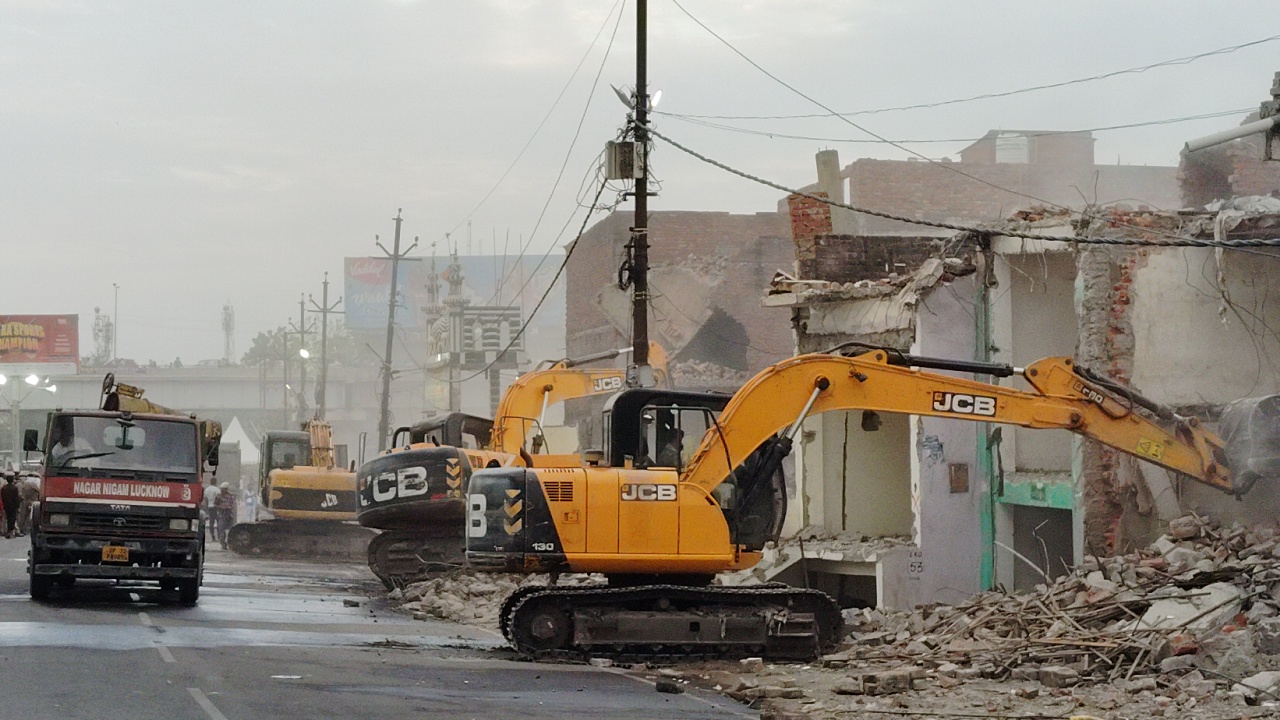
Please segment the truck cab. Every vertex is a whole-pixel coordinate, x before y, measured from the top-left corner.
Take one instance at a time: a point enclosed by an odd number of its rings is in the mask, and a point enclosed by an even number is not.
[[[217,463],[218,432],[215,425],[190,416],[114,411],[57,411],[50,413],[42,447],[36,430],[29,430],[24,438],[25,451],[44,450],[40,500],[34,511],[29,561],[30,595],[39,601],[48,597],[54,585],[69,586],[81,578],[152,581],[165,590],[177,590],[183,604],[194,604],[198,598],[204,555],[204,538],[199,512],[206,475]]]

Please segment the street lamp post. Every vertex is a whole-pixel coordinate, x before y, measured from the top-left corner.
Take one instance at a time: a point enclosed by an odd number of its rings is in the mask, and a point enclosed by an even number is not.
[[[308,407],[306,398],[307,382],[306,378],[307,372],[307,362],[310,356],[309,351],[305,348],[300,348],[298,352],[300,368],[300,388],[298,396],[298,403],[299,421],[304,424],[307,420],[306,415]]]
[[[20,397],[11,397],[7,392],[4,397],[9,407],[12,432],[12,444],[15,469],[21,469],[22,449],[20,417],[21,404],[37,389],[52,393],[56,392],[57,385],[49,383],[48,377],[43,379],[34,374],[30,374],[23,381],[32,388]],[[13,387],[12,393],[16,395],[18,384],[15,377],[14,382],[10,383],[10,378],[0,373],[0,386]]]

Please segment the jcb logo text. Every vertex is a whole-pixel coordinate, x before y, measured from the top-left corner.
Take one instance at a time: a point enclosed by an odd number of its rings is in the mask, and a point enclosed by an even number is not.
[[[645,484],[623,484],[621,497],[622,501],[675,501],[677,497],[677,489],[675,485],[662,485],[643,483]]]
[[[621,377],[615,376],[610,377],[598,377],[593,380],[593,388],[594,392],[603,392],[619,390],[622,388],[622,381]]]
[[[984,416],[994,416],[996,412],[996,397],[944,392],[934,392],[932,405],[934,411]]]
[[[427,473],[424,468],[415,466],[394,471],[383,472],[376,476],[368,478],[367,482],[372,486],[371,499],[361,492],[360,501],[362,506],[366,506],[371,502],[386,502],[399,497],[403,498],[426,494],[428,490]]]

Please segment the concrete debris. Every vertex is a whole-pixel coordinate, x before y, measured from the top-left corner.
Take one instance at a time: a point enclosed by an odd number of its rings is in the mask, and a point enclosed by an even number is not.
[[[502,604],[507,597],[520,587],[527,585],[547,585],[549,580],[547,575],[521,575],[477,572],[467,569],[462,569],[412,584],[387,596],[389,600],[398,601],[400,609],[418,619],[438,618],[468,624],[492,628],[497,627]],[[557,583],[561,585],[577,585],[591,583],[603,583],[603,578],[589,575],[562,575]]]
[[[833,533],[817,526],[807,526],[790,538],[785,538],[777,545],[768,544],[763,552],[762,560],[750,569],[718,575],[718,583],[734,586],[757,584],[770,581],[803,559],[837,562],[874,562],[879,555],[893,549],[911,546],[911,541],[909,537],[885,536],[872,537],[843,533]],[[876,642],[876,639],[868,638],[867,642]]]
[[[750,379],[753,373],[746,371],[742,371],[709,362],[690,360],[670,364],[670,371],[675,385],[682,387],[732,387],[736,389]]]
[[[1272,663],[1263,653],[1280,654],[1280,560],[1276,555],[1280,537],[1273,529],[1220,528],[1199,517],[1187,516],[1170,522],[1169,533],[1144,550],[1121,557],[1090,559],[1075,572],[1023,594],[987,592],[960,606],[924,606],[909,614],[868,609],[844,611],[849,638],[823,665],[845,669],[858,676],[885,663],[909,659],[947,681],[984,677],[1011,680],[1036,680],[1050,688],[1137,680],[1166,673],[1198,673],[1198,668],[1237,678],[1252,675]],[[1183,694],[1207,688],[1192,681]],[[1212,675],[1200,678],[1210,685],[1221,679]]]
[[[853,300],[891,296],[903,291],[918,293],[941,283],[948,283],[956,279],[976,272],[976,266],[972,258],[966,257],[930,258],[913,272],[901,274],[892,271],[882,278],[860,280],[853,282],[840,282],[797,278],[779,270],[773,277],[768,291],[769,295],[794,294],[806,301],[823,300]]]

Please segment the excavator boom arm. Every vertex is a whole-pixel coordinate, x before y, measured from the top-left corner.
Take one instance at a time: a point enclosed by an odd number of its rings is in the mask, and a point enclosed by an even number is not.
[[[771,366],[744,385],[727,405],[716,426],[707,431],[681,479],[711,491],[760,445],[807,414],[839,410],[870,410],[1016,425],[1031,428],[1069,430],[1228,492],[1234,492],[1230,474],[1217,459],[1224,443],[1193,420],[1177,418],[1167,430],[1075,373],[1071,358],[1045,358],[1020,371],[1036,392],[1029,392],[892,364],[889,353],[879,350],[852,357],[816,354],[798,356]]]
[[[519,378],[507,388],[497,409],[491,450],[515,455],[519,453],[534,422],[540,420],[544,409],[565,400],[621,391],[626,383],[627,371],[619,369],[601,369],[595,370],[576,368],[574,361],[562,360],[543,370],[527,373]],[[650,351],[656,377],[663,386],[667,378],[666,352],[651,342]]]

